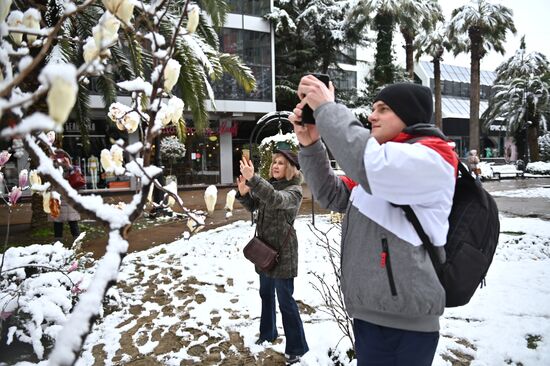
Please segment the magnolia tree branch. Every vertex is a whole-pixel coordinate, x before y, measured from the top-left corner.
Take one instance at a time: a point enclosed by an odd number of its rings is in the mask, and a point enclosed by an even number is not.
[[[313,272],[309,272],[318,280],[319,285],[312,283],[313,288],[320,294],[323,300],[323,304],[321,310],[330,316],[336,323],[343,334],[342,339],[347,338],[355,350],[355,344],[353,334],[352,320],[345,309],[345,304],[341,288],[341,281],[340,258],[339,244],[335,240],[328,237],[329,232],[336,227],[341,233],[341,227],[338,225],[333,226],[328,231],[324,232],[309,224],[310,231],[317,237],[316,245],[323,249],[327,254],[332,270],[332,278],[328,281],[326,275]]]
[[[128,242],[123,238],[118,230],[111,230],[106,253],[99,263],[95,275],[88,288],[81,296],[64,327],[58,334],[54,348],[51,353],[49,359],[49,365],[58,365],[63,366],[74,365],[78,358],[81,348],[87,337],[95,320],[99,315],[103,299],[108,289],[116,283],[121,263],[128,249]]]
[[[10,94],[13,88],[18,85],[29,75],[31,71],[38,67],[51,48],[52,44],[66,19],[73,15],[75,13],[82,11],[92,3],[95,1],[93,0],[87,0],[75,9],[74,13],[65,13],[59,20],[53,29],[48,36],[40,51],[38,55],[34,57],[32,62],[14,78],[5,86],[0,91],[0,97],[4,97]]]

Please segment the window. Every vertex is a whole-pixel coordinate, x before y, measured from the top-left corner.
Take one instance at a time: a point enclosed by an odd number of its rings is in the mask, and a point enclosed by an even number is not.
[[[356,49],[357,48],[351,48],[345,47],[342,51],[338,52],[336,59],[337,62],[340,63],[352,65],[356,65],[357,54]]]
[[[353,90],[357,88],[357,73],[354,71],[341,70],[331,69],[329,72],[331,79],[335,85],[336,89],[343,90]]]
[[[260,17],[270,12],[270,0],[228,0],[227,2],[232,13],[243,14],[247,15],[260,16]]]
[[[266,101],[272,102],[272,88],[271,45],[271,35],[268,33],[237,29],[225,28],[221,30],[220,43],[220,51],[238,55],[251,70],[256,79],[257,89],[246,95],[244,91],[230,75],[224,75],[221,80],[213,83],[216,99],[231,100],[243,100]]]

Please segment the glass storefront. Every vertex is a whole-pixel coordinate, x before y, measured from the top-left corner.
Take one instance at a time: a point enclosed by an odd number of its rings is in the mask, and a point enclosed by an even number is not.
[[[220,182],[220,145],[218,121],[210,121],[210,127],[201,135],[197,134],[194,127],[192,125],[192,121],[187,121],[187,131],[185,143],[186,152],[184,157],[180,159],[162,159],[161,163],[164,167],[164,171],[165,177],[169,175],[176,176],[178,185],[209,184],[216,184]],[[175,127],[164,128],[162,137],[170,136],[175,134]]]

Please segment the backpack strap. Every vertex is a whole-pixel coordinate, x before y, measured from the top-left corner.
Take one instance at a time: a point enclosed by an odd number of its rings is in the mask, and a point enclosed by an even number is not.
[[[442,268],[442,264],[436,252],[435,246],[431,242],[429,238],[423,229],[416,215],[410,205],[401,205],[398,207],[401,207],[405,213],[408,220],[412,223],[424,246],[428,252],[430,258],[438,276],[441,272]]]

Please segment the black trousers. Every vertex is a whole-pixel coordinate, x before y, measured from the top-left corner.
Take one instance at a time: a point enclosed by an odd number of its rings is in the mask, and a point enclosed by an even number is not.
[[[79,226],[77,221],[68,221],[71,233],[74,239],[75,238],[79,236],[80,234]],[[62,222],[54,222],[54,237],[57,238],[62,238],[63,236],[63,229],[64,223]]]

